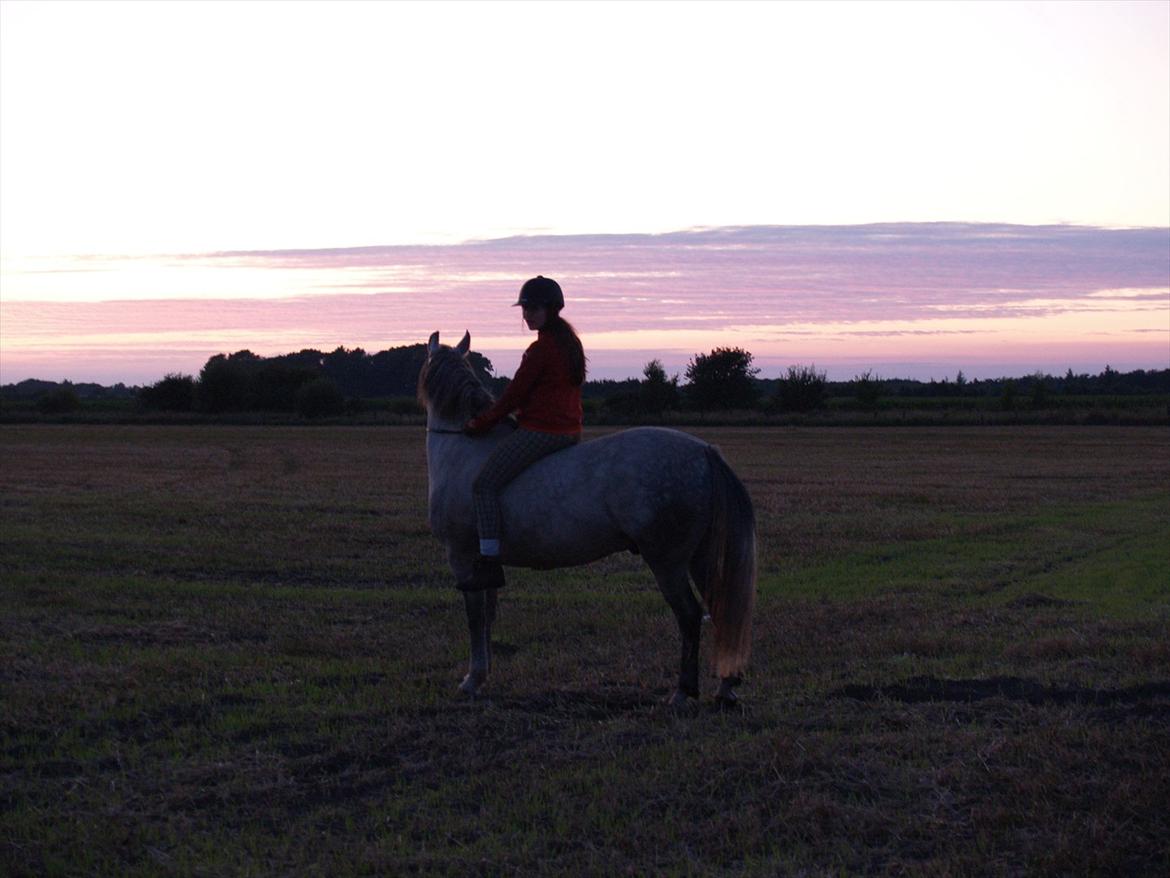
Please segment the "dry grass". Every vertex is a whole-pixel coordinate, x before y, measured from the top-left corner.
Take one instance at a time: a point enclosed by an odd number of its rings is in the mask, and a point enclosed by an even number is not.
[[[1170,617],[1170,457],[1162,428],[720,429],[696,431],[721,447],[754,496],[761,525],[761,577],[754,663],[743,714],[674,715],[659,703],[673,683],[677,644],[673,621],[637,558],[621,555],[579,571],[517,574],[504,596],[491,698],[467,704],[452,695],[467,653],[460,601],[425,523],[425,462],[419,429],[6,426],[0,432],[0,825],[0,869],[10,874],[1006,874],[1164,874],[1170,865],[1170,653],[1166,633]]]

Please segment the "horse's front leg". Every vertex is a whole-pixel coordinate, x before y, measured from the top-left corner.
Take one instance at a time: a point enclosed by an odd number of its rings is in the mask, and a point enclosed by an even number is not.
[[[465,605],[470,643],[470,659],[468,672],[459,686],[459,693],[473,697],[479,695],[487,681],[491,663],[490,640],[491,626],[496,614],[497,597],[496,590],[472,592],[464,592]],[[449,549],[448,559],[457,581],[463,581],[470,577],[475,556]]]
[[[462,694],[474,697],[478,695],[487,680],[490,667],[490,618],[488,608],[489,599],[486,591],[464,592],[470,642],[470,662],[468,672],[459,686],[459,690]]]

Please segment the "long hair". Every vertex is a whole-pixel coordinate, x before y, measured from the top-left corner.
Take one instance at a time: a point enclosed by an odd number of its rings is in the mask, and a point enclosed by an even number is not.
[[[552,334],[566,358],[568,364],[570,379],[574,385],[580,386],[585,382],[587,360],[580,340],[572,325],[560,315],[560,310],[549,307],[545,323],[541,329]]]

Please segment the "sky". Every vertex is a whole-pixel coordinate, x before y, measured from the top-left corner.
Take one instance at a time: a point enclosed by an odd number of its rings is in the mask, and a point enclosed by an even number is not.
[[[840,378],[868,368],[889,377],[995,376],[1022,372],[1170,367],[1170,3],[368,2],[2,2],[0,6],[0,382],[37,378],[146,383],[170,372],[196,372],[210,354],[246,348],[264,354],[341,345],[375,350],[471,329],[474,345],[508,375],[530,339],[509,307],[521,282],[536,272],[560,278],[598,378],[634,375],[655,355],[678,372],[692,354],[731,344],[750,349],[768,376],[793,363],[818,363]]]

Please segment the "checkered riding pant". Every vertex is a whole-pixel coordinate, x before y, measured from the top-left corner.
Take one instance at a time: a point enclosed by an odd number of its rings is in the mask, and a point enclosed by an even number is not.
[[[554,434],[528,430],[520,428],[501,442],[493,451],[483,465],[473,484],[473,496],[480,540],[500,539],[499,493],[517,476],[531,464],[552,453],[574,445],[579,441],[579,436]]]

